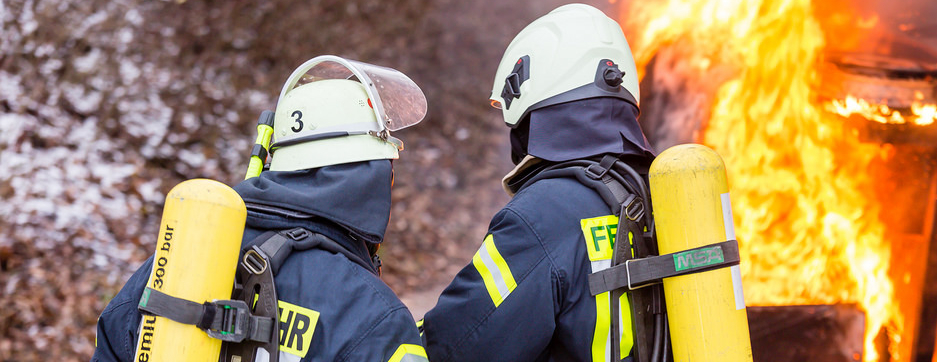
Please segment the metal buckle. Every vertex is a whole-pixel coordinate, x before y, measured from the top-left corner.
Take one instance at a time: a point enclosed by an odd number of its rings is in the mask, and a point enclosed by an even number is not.
[[[629,290],[634,290],[646,287],[651,285],[655,283],[652,283],[647,284],[637,287],[633,287],[632,285],[630,267],[629,263],[633,261],[635,261],[635,259],[629,259],[625,261],[625,265],[627,278],[627,286]]]
[[[644,216],[645,208],[643,200],[637,197],[632,197],[627,203],[625,207],[625,215],[628,219],[632,221],[636,221]]]
[[[209,328],[204,331],[211,337],[225,341],[238,343],[243,341],[248,337],[251,315],[248,306],[245,301],[237,300],[217,300],[212,303],[216,309],[216,313],[221,313],[221,324],[220,329]]]
[[[266,258],[257,251],[255,247],[245,252],[242,263],[247,270],[254,274],[258,275],[263,273],[266,269],[268,265]]]

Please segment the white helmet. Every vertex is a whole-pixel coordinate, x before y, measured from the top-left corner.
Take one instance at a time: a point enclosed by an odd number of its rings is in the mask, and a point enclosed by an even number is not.
[[[285,83],[280,95],[274,116],[271,171],[293,171],[337,164],[380,159],[398,159],[398,151],[403,150],[403,143],[389,133],[419,123],[426,113],[426,99],[419,87],[405,75],[393,69],[327,55],[313,58],[296,69]]]
[[[552,105],[583,99],[601,97],[614,97],[624,99],[637,107],[639,103],[639,83],[632,53],[619,24],[594,7],[582,4],[570,4],[559,7],[528,25],[512,41],[507,48],[496,73],[490,99],[493,106],[502,109],[505,122],[513,129],[532,110]]]

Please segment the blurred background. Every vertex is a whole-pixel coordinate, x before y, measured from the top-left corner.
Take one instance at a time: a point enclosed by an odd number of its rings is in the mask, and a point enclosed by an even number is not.
[[[558,1],[354,0],[276,1],[4,0],[0,4],[0,350],[0,361],[89,360],[93,350],[96,317],[133,271],[153,252],[165,194],[176,184],[189,178],[211,178],[233,185],[243,179],[260,111],[274,108],[281,85],[296,66],[317,55],[331,54],[395,68],[410,76],[424,91],[430,108],[422,124],[396,134],[407,144],[395,166],[396,174],[392,219],[383,249],[384,279],[400,295],[444,285],[470,259],[492,216],[507,200],[499,180],[513,166],[509,159],[507,133],[499,113],[487,104],[493,75],[506,45],[523,26],[562,3]],[[432,306],[438,291],[426,294]],[[608,3],[593,1],[605,9]]]
[[[296,66],[317,55],[330,54],[397,68],[421,86],[430,104],[422,124],[395,134],[408,145],[395,165],[394,206],[383,252],[385,280],[420,317],[476,249],[491,217],[507,200],[499,181],[511,169],[506,128],[488,102],[494,72],[506,45],[524,25],[566,1],[344,0],[199,1],[85,0],[0,0],[0,361],[88,360],[94,348],[94,320],[130,274],[153,252],[165,194],[180,181],[203,176],[233,185],[243,179],[259,113],[274,107],[282,82]],[[697,142],[716,149],[726,161],[736,227],[743,261],[741,265],[755,361],[936,361],[937,320],[937,4],[929,0],[589,0],[621,23],[635,55],[642,87],[641,124],[657,152],[678,143]]]

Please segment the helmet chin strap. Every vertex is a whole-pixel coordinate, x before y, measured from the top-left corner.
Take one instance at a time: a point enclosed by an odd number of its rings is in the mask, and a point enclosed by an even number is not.
[[[386,142],[390,143],[396,147],[400,151],[404,151],[404,143],[399,139],[390,135],[386,130],[379,132],[369,131],[365,132],[359,131],[341,131],[321,133],[297,137],[282,141],[275,142],[270,146],[271,154],[280,148],[298,144],[306,142],[310,142],[341,137],[367,134],[381,139]]]

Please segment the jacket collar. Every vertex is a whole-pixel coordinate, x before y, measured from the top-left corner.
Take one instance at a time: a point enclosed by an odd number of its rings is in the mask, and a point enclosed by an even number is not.
[[[347,230],[356,238],[372,243],[382,243],[390,215],[392,166],[389,160],[368,161],[335,165],[297,171],[265,171],[258,177],[246,180],[235,186],[235,190],[239,193],[246,203],[255,204],[263,207],[280,209],[293,215],[280,215],[290,218],[303,219],[322,218]]]

